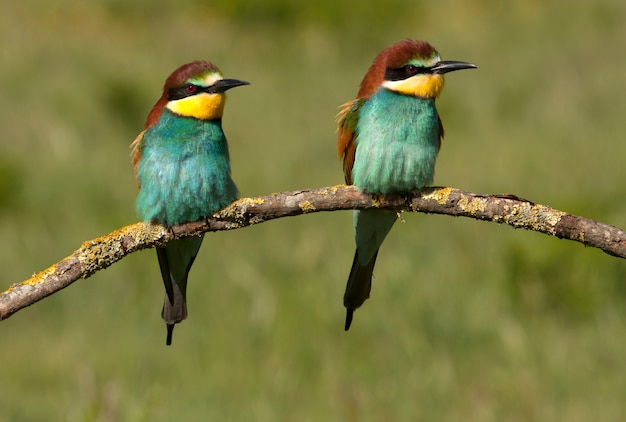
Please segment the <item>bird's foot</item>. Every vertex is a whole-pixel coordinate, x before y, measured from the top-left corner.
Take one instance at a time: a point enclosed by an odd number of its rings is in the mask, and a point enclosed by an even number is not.
[[[175,239],[176,235],[176,234],[173,228],[174,227],[167,223],[164,224],[166,230],[170,236],[174,237]]]
[[[408,210],[413,211],[414,211],[412,201],[413,195],[414,197],[415,192],[404,193],[403,197],[405,204],[405,206]]]

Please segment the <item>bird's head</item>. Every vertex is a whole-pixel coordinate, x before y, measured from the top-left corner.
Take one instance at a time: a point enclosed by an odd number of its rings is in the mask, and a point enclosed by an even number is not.
[[[424,98],[437,98],[443,89],[444,83],[444,74],[452,71],[464,69],[477,68],[474,64],[457,61],[442,61],[436,49],[427,42],[408,39],[395,44],[381,52],[376,58],[362,81],[358,97],[366,97],[371,95],[381,86],[387,89],[401,94]]]
[[[178,115],[205,120],[213,120],[222,118],[225,101],[225,90],[250,83],[241,80],[233,79],[224,79],[218,68],[210,62],[204,61],[194,61],[178,68],[168,77],[164,85],[163,94],[150,113],[145,126],[146,128],[157,122],[164,107]]]

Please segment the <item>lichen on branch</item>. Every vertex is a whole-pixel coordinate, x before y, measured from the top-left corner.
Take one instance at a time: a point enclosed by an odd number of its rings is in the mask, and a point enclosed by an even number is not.
[[[465,217],[494,222],[579,242],[590,247],[598,248],[611,255],[626,259],[626,233],[619,228],[571,214],[512,195],[481,195],[445,187],[428,188],[420,193],[407,194],[373,195],[363,193],[353,186],[339,185],[330,187],[270,194],[266,196],[239,199],[229,206],[213,215],[201,220],[168,227],[156,224],[138,223],[121,228],[101,237],[84,242],[77,250],[59,262],[23,281],[12,285],[0,295],[0,320],[6,319],[18,311],[68,286],[78,279],[85,279],[136,251],[157,246],[161,246],[174,239],[195,235],[211,231],[233,230],[275,219],[318,212],[357,209],[388,209],[400,211],[442,214]]]

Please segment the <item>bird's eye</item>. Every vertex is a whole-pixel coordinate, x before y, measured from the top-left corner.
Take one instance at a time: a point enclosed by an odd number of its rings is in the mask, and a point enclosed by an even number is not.
[[[413,75],[417,74],[419,69],[414,65],[408,65],[404,67],[406,68],[405,69],[408,75]]]
[[[196,92],[197,91],[197,87],[195,85],[189,84],[185,86],[185,90],[188,94],[192,94]]]

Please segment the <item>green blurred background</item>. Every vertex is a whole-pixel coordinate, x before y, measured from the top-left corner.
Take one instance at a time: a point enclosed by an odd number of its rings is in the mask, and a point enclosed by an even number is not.
[[[190,278],[190,318],[176,329],[173,347],[165,347],[165,328],[160,316],[163,291],[154,251],[140,252],[1,322],[0,420],[119,421],[227,420],[256,421],[549,421],[617,421],[626,418],[626,262],[578,244],[493,224],[433,215],[405,215],[406,224],[397,224],[380,253],[371,300],[357,313],[351,331],[344,334],[342,296],[353,253],[350,212],[336,212],[279,220],[242,230],[207,235]],[[430,40],[445,58],[476,62],[481,69],[451,74],[438,105],[447,133],[438,163],[436,183],[481,193],[509,193],[625,228],[626,4],[623,0],[523,2],[329,1],[126,1],[20,0],[0,5],[0,217],[2,282],[6,288],[68,255],[84,241],[134,222],[135,189],[128,147],[139,131],[167,76],[176,66],[194,59],[210,59],[229,77],[249,80],[253,85],[231,91],[223,124],[230,142],[233,172],[243,197],[336,184],[343,181],[335,150],[335,115],[339,105],[355,96],[360,80],[377,52],[405,37]]]

